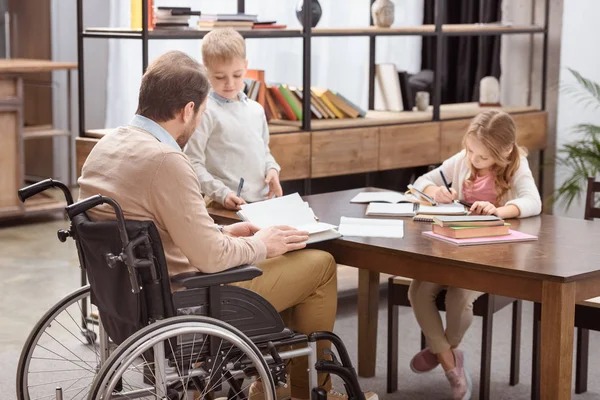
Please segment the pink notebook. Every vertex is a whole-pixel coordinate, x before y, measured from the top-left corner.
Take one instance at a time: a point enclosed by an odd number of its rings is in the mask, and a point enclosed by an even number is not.
[[[538,236],[531,235],[517,231],[509,230],[510,234],[508,235],[488,237],[476,238],[455,239],[437,234],[430,231],[423,232],[423,235],[426,236],[443,241],[451,243],[458,246],[464,246],[484,244],[489,244],[513,242],[528,241],[537,240]]]

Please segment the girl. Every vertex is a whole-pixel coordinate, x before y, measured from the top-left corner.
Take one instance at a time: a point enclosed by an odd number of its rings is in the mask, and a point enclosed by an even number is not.
[[[458,198],[472,204],[471,214],[495,215],[503,219],[528,217],[541,213],[541,200],[528,164],[525,151],[516,144],[516,129],[513,119],[503,111],[491,110],[480,114],[473,119],[463,139],[464,150],[443,162],[441,166],[417,179],[414,186],[432,197],[439,203],[451,203]],[[416,280],[410,285],[409,296],[416,319],[427,339],[428,347],[414,356],[410,364],[412,370],[417,373],[429,372],[441,363],[450,384],[453,399],[469,399],[471,394],[471,380],[464,366],[465,354],[457,348],[471,323],[473,302],[483,293]],[[435,300],[440,291],[446,289],[446,329],[444,330]],[[440,170],[444,173],[445,177],[452,180],[450,192],[445,186],[441,177]]]

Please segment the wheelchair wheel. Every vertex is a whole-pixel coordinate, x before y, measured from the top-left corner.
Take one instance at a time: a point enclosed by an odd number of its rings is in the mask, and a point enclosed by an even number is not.
[[[31,332],[25,343],[18,363],[16,388],[18,400],[54,399],[57,387],[62,388],[64,399],[82,398],[88,391],[100,365],[99,345],[96,341],[98,330],[97,322],[90,316],[96,309],[90,302],[90,286],[84,286],[65,297],[43,315]]]
[[[265,358],[251,340],[237,329],[221,321],[211,318],[199,316],[178,316],[154,323],[137,332],[116,348],[95,377],[88,400],[98,400],[140,398],[177,400],[186,398],[188,391],[196,391],[194,398],[207,399],[225,396],[229,399],[247,399],[249,387],[254,380],[262,383],[265,400],[276,400],[274,381]]]

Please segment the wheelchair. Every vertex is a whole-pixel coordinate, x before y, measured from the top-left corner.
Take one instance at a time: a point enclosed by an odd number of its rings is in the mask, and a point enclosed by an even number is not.
[[[253,291],[228,284],[252,279],[263,274],[259,268],[247,265],[212,274],[186,272],[169,278],[160,237],[153,222],[125,220],[119,204],[111,198],[97,195],[73,204],[69,188],[57,181],[49,179],[18,190],[21,201],[50,188],[61,188],[67,201],[66,213],[70,221],[69,230],[58,230],[58,239],[64,243],[70,236],[75,242],[81,268],[89,283],[66,296],[43,315],[26,340],[17,368],[17,396],[18,400],[47,399],[153,399],[180,400],[192,395],[194,399],[248,399],[250,385],[260,381],[263,392],[259,399],[276,400],[276,387],[287,385],[286,371],[288,361],[297,357],[308,357],[308,374],[311,399],[325,400],[328,394],[317,386],[317,372],[340,376],[349,399],[365,400],[349,356],[340,338],[331,332],[316,332],[306,336],[286,328],[280,316],[269,302]],[[112,207],[117,220],[93,222],[87,217],[86,211],[103,204]],[[316,342],[327,339],[333,346],[326,359],[317,359]],[[184,289],[171,292],[171,284]]]

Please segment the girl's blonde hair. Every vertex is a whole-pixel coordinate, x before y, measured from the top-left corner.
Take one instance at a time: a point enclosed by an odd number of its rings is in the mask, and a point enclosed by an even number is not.
[[[516,142],[516,127],[514,121],[510,115],[500,110],[490,110],[481,113],[474,117],[463,139],[463,146],[466,150],[466,142],[468,138],[474,138],[484,145],[490,153],[496,164],[490,169],[494,173],[495,181],[495,186],[497,195],[496,202],[497,204],[510,187],[510,182],[520,165],[520,155],[526,155],[526,150],[518,146]],[[467,185],[472,185],[476,175],[476,170],[469,162],[470,168],[470,175],[466,180]]]

